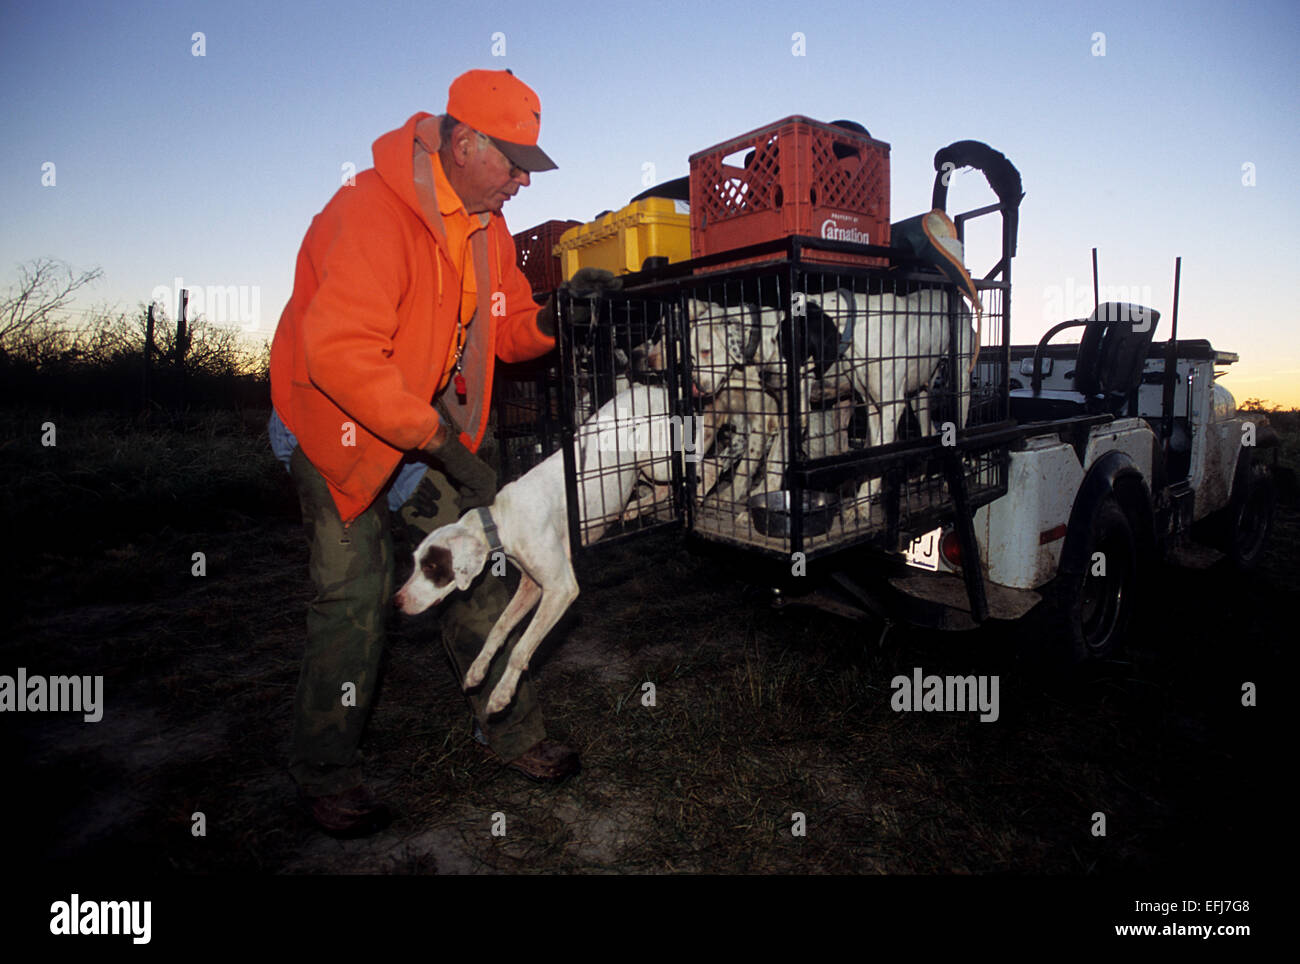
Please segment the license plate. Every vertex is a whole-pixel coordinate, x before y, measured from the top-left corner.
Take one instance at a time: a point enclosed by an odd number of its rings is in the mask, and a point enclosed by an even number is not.
[[[937,528],[912,540],[904,552],[905,559],[908,565],[931,571],[939,571],[939,546],[942,528]]]

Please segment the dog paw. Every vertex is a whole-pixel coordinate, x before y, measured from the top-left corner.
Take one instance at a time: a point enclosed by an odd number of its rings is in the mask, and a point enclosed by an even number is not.
[[[464,689],[469,690],[479,686],[483,681],[487,672],[489,662],[480,658],[474,661],[466,674],[464,684]]]
[[[495,714],[505,709],[509,704],[514,694],[512,688],[506,688],[504,681],[494,689],[488,702],[486,708],[488,714]]]

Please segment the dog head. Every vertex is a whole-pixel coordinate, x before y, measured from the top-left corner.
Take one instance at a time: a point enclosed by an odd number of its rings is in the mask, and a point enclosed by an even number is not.
[[[700,395],[712,396],[725,385],[733,369],[744,364],[744,306],[728,308],[695,299],[687,299],[686,310],[690,333],[692,376]]]
[[[411,615],[422,612],[447,597],[452,591],[468,589],[485,564],[489,550],[488,543],[461,523],[457,522],[440,528],[427,535],[414,552],[414,572],[395,596],[395,601],[402,612]]]

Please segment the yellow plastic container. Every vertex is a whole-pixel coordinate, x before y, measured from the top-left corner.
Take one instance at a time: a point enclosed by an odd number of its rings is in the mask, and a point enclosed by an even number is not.
[[[661,198],[647,198],[605,215],[597,220],[568,230],[562,235],[553,252],[561,257],[563,279],[568,280],[582,267],[596,267],[620,275],[641,270],[646,257],[666,257],[670,263],[690,259],[690,225],[689,206],[684,202]]]

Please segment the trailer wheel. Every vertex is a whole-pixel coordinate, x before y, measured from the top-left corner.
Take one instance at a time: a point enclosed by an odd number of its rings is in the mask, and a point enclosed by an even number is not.
[[[1265,464],[1252,462],[1244,492],[1235,493],[1228,509],[1227,526],[1223,547],[1226,554],[1236,569],[1245,572],[1253,571],[1260,563],[1272,525],[1275,501],[1275,491],[1272,478]]]
[[[1071,666],[1108,656],[1123,638],[1133,613],[1138,579],[1136,541],[1129,521],[1113,495],[1108,495],[1093,507],[1084,559],[1084,573],[1060,573],[1048,587],[1036,618],[1031,625],[1037,646],[1051,648],[1049,659]]]

